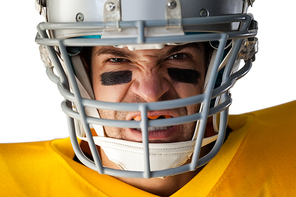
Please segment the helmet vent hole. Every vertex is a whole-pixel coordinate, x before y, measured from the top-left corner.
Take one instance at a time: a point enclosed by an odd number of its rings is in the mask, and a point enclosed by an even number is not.
[[[208,10],[203,8],[204,9],[201,9],[199,13],[200,17],[208,17],[209,15],[209,11]]]

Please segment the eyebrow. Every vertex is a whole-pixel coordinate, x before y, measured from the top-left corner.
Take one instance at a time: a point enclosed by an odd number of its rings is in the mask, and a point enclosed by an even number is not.
[[[103,54],[108,54],[117,56],[127,58],[134,56],[129,53],[124,51],[118,50],[118,48],[110,47],[104,47],[100,49],[95,52],[95,55],[98,56],[99,56]]]
[[[187,43],[189,44],[180,45],[176,45],[172,48],[166,53],[168,55],[178,52],[184,49],[185,48],[195,48],[199,50],[201,50],[199,43]]]

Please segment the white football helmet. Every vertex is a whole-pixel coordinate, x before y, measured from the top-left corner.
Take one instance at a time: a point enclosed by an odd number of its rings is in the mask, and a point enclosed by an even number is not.
[[[252,15],[247,13],[248,7],[253,4],[254,0],[82,0],[36,0],[36,9],[45,16],[46,20],[38,25],[38,32],[35,40],[40,46],[41,57],[45,64],[48,77],[54,82],[65,99],[62,103],[62,109],[67,114],[71,141],[76,155],[84,165],[103,174],[126,177],[162,177],[192,171],[210,161],[218,152],[223,144],[227,126],[228,108],[232,102],[229,90],[235,82],[249,71],[257,51],[257,24]],[[208,66],[203,93],[192,97],[166,101],[139,103],[126,103],[104,102],[95,100],[91,83],[80,56],[80,52],[84,47],[105,46],[127,47],[131,50],[148,49],[159,49],[166,45],[184,44],[193,42],[208,42],[212,49],[211,58]],[[148,134],[149,127],[161,127],[186,123],[196,121],[196,127],[192,140],[172,143],[149,143]],[[201,105],[200,110],[194,114],[186,116],[152,120],[148,119],[147,113],[151,111],[178,108],[190,105]],[[124,128],[139,128],[142,132],[142,142],[134,142],[106,137],[103,126],[108,126]],[[141,121],[130,121],[103,119],[99,117],[98,109],[121,111],[137,111],[141,113]],[[97,147],[102,148],[109,159],[119,166],[121,170],[109,168],[102,165],[101,158]],[[217,134],[206,139],[204,135],[208,117],[213,117],[213,126]],[[80,140],[87,141],[92,154],[91,158],[86,157],[79,145]],[[211,151],[204,156],[200,158],[200,148],[210,143],[215,143]],[[241,59],[245,64],[239,66]]]

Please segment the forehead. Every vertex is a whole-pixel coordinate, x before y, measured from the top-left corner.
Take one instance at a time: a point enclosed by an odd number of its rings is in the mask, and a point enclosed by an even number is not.
[[[190,44],[178,45],[166,45],[161,49],[152,49],[138,50],[130,51],[127,47],[121,48],[110,46],[97,46],[93,48],[93,55],[99,56],[101,55],[110,54],[119,56],[124,57],[133,57],[135,58],[141,56],[151,56],[160,57],[166,55],[172,54],[181,51],[196,52],[200,52],[198,53],[204,52],[204,44],[202,43],[188,43]]]

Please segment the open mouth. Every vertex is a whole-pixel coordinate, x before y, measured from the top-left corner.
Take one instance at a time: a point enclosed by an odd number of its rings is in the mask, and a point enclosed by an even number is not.
[[[162,115],[158,116],[148,116],[148,120],[152,120],[163,119],[173,118],[172,116],[168,115]],[[173,126],[164,126],[162,127],[148,127],[148,131],[151,132],[149,131],[154,131],[159,130],[157,131],[166,130],[172,127]],[[140,121],[141,120],[141,116],[135,116],[132,120],[136,121]],[[136,130],[141,131],[141,128],[133,128]]]

